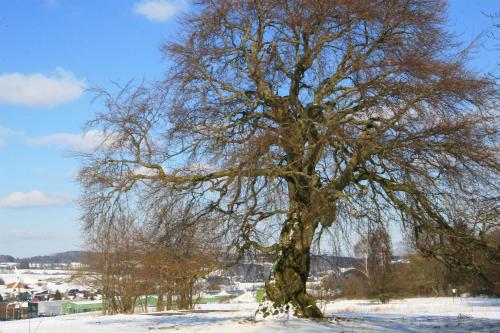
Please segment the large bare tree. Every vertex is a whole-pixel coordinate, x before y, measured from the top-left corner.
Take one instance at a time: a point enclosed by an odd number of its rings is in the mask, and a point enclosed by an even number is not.
[[[446,250],[446,244],[479,249],[498,262],[498,251],[480,240],[478,229],[454,228],[457,214],[464,221],[475,204],[498,196],[498,172],[496,106],[498,95],[496,82],[466,69],[467,54],[444,29],[446,6],[439,0],[325,0],[309,1],[287,0],[249,1],[199,0],[195,11],[183,20],[183,32],[177,41],[166,43],[162,50],[172,64],[164,82],[153,87],[126,87],[118,94],[103,93],[108,110],[98,114],[89,127],[105,132],[106,140],[97,151],[84,157],[80,178],[85,189],[83,204],[89,226],[111,212],[120,200],[132,200],[134,209],[144,208],[145,215],[172,203],[190,207],[198,221],[214,223],[213,236],[223,241],[235,257],[253,249],[276,255],[272,278],[266,287],[267,301],[258,310],[264,316],[288,311],[304,317],[321,317],[322,313],[306,291],[312,242],[327,228],[337,228],[343,223],[374,223],[400,222],[426,252],[443,260],[453,260],[453,253]]]

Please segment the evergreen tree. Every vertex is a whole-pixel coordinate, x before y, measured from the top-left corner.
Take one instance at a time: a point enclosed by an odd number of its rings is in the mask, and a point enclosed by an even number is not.
[[[55,300],[62,300],[62,296],[59,290],[56,290],[56,291],[53,298]]]

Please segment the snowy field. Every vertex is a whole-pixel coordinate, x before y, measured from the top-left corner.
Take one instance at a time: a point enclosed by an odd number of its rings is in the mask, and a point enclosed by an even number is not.
[[[98,332],[107,333],[165,332],[250,333],[266,333],[289,332],[299,333],[328,332],[500,332],[500,299],[474,298],[416,298],[394,301],[388,304],[373,303],[365,300],[340,301],[326,305],[325,310],[329,318],[320,321],[304,320],[276,320],[255,322],[252,318],[256,303],[240,304],[214,304],[198,306],[194,312],[174,312],[130,315],[103,316],[97,313],[33,319],[20,321],[0,322],[0,333],[20,333],[24,332],[43,333],[65,332],[70,333]]]
[[[60,282],[64,280],[68,279],[76,272],[65,270],[36,269],[19,269],[18,273],[23,282],[27,284],[35,284],[41,281]],[[13,270],[8,273],[0,273],[0,277],[7,283],[16,282],[17,280],[17,275]]]
[[[55,293],[56,289],[63,293],[71,289],[83,289],[81,284],[69,282],[70,278],[76,271],[62,270],[38,269],[19,269],[18,272],[19,276],[24,284],[30,285],[31,290],[37,292],[47,290],[51,293]],[[0,277],[8,284],[17,281],[17,275],[13,271],[9,273],[0,273]],[[7,291],[6,286],[0,285],[0,293]]]

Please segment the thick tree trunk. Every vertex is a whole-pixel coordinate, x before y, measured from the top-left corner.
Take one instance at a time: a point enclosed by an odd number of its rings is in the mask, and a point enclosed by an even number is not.
[[[317,224],[311,218],[306,210],[309,205],[303,203],[299,204],[293,203],[294,207],[280,234],[279,252],[273,267],[273,277],[266,286],[266,296],[264,301],[260,306],[256,315],[264,317],[288,314],[300,317],[320,318],[324,315],[317,306],[314,299],[306,292],[306,283],[308,278],[310,266],[310,249]]]

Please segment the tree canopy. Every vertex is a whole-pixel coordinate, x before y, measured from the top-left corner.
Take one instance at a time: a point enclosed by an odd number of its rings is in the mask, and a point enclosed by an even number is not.
[[[276,255],[272,278],[266,288],[267,301],[258,311],[265,316],[289,310],[299,316],[318,317],[322,314],[306,291],[312,240],[324,229],[337,228],[344,223],[357,224],[399,222],[424,253],[478,270],[472,262],[458,262],[457,252],[470,248],[481,249],[489,259],[498,262],[500,254],[483,240],[491,228],[498,228],[491,216],[496,216],[498,192],[497,118],[498,88],[495,79],[467,70],[467,53],[445,29],[446,5],[439,0],[329,1],[300,1],[296,0],[244,1],[200,0],[197,10],[183,18],[183,36],[162,46],[162,52],[172,62],[163,81],[151,85],[125,86],[117,93],[98,91],[108,110],[97,114],[88,128],[104,132],[106,139],[96,151],[83,156],[80,180],[84,188],[82,199],[86,226],[91,229],[112,221],[118,205],[140,213],[145,222],[166,208],[190,210],[186,224],[211,223],[214,238],[223,243],[233,256],[254,249]],[[490,207],[490,218],[478,219],[478,207]]]

